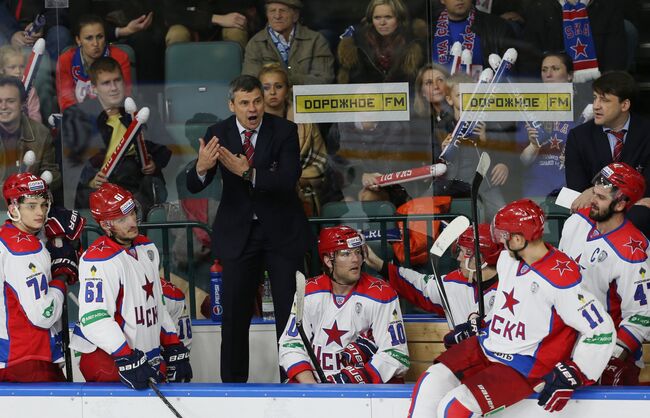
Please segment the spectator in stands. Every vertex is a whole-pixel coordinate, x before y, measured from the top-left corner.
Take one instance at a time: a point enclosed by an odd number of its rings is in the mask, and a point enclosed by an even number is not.
[[[433,61],[443,65],[449,66],[453,60],[450,54],[452,45],[457,41],[462,43],[464,49],[472,50],[472,74],[478,74],[484,67],[488,67],[488,58],[491,53],[502,55],[509,47],[514,46],[514,33],[508,24],[502,19],[475,9],[472,0],[439,0],[444,7],[436,12],[434,16],[433,57]]]
[[[338,46],[337,57],[340,65],[337,80],[340,84],[355,83],[404,82],[413,83],[420,67],[425,59],[425,54],[421,45],[411,34],[411,24],[406,7],[401,0],[372,0],[368,3],[364,22],[353,28],[347,30]]]
[[[635,81],[627,72],[613,71],[603,75],[592,84],[594,94],[593,105],[594,119],[572,129],[569,133],[565,149],[566,181],[567,187],[582,193],[572,204],[573,211],[589,206],[593,193],[591,181],[604,165],[614,162],[624,162],[644,174],[647,185],[650,180],[650,122],[632,111],[638,93]],[[626,215],[646,236],[650,236],[650,189],[646,188],[642,198],[630,208]]]
[[[557,51],[564,50],[572,57],[574,70],[574,82],[590,81],[599,77],[600,73],[612,70],[625,70],[627,63],[626,38],[623,19],[623,8],[621,2],[604,0],[532,0],[526,9],[525,18],[524,39],[532,49],[527,49],[520,60],[520,69],[527,74],[534,74],[539,68],[543,51]],[[564,21],[563,14],[571,15],[572,21]],[[586,5],[586,16],[582,15]],[[576,19],[576,13],[581,15]]]
[[[91,83],[88,71],[90,67],[98,58],[108,56],[112,57],[120,64],[127,96],[131,94],[131,68],[128,55],[116,46],[107,45],[105,27],[102,19],[94,15],[87,15],[80,18],[77,27],[75,39],[78,46],[65,52],[61,55],[57,64],[57,75],[56,80],[58,100],[61,113],[73,104],[83,102],[87,97],[94,98],[95,94],[91,88]]]
[[[411,122],[411,129],[414,135],[430,137],[432,156],[432,161],[436,162],[441,151],[440,146],[441,139],[437,137],[436,132],[440,123],[444,120],[452,117],[452,111],[446,101],[446,89],[445,80],[449,77],[449,73],[444,66],[437,64],[427,64],[419,70],[415,81],[414,92],[415,98],[413,104],[413,110],[414,116]]]
[[[451,142],[453,130],[460,118],[460,83],[470,83],[471,79],[466,74],[457,74],[446,80],[446,101],[453,108],[454,114],[453,119],[446,119],[440,126],[440,131],[446,134],[441,146],[447,163],[447,171],[444,178],[438,178],[433,183],[434,195],[450,195],[454,197],[469,197],[470,185],[476,169],[481,152],[486,149],[490,140],[487,136],[485,123],[480,122],[471,136],[451,145],[449,150],[444,150]],[[509,167],[497,158],[495,153],[491,153],[492,163],[488,176],[482,184],[479,192],[486,212],[485,217],[489,220],[505,203],[501,189],[508,179],[509,175]]]
[[[12,45],[19,47],[31,47],[35,41],[41,37],[45,39],[47,52],[53,62],[56,62],[60,54],[64,49],[73,44],[73,40],[70,30],[71,27],[67,8],[58,8],[46,7],[47,1],[41,0],[14,0],[6,2],[10,12],[16,19],[18,26],[21,30],[14,33],[12,37]],[[39,31],[33,31],[32,26],[36,19],[40,14],[44,20],[44,24]]]
[[[0,81],[0,181],[4,181],[9,175],[18,172],[18,167],[22,165],[24,156],[28,150],[32,150],[35,155],[34,163],[29,167],[29,171],[39,176],[43,171],[48,170],[52,173],[53,179],[50,185],[50,189],[55,196],[59,193],[61,186],[61,172],[55,160],[55,150],[50,132],[46,127],[23,114],[22,109],[26,99],[24,87],[20,79],[10,76],[1,76]]]
[[[263,65],[272,62],[280,62],[285,66],[289,75],[289,80],[292,85],[315,84],[326,84],[334,81],[334,58],[327,42],[323,36],[299,23],[300,13],[302,6],[301,0],[266,0],[266,13],[268,21],[268,26],[254,36],[247,44],[242,74],[257,76]]]
[[[106,178],[101,171],[127,129],[132,117],[127,114],[123,106],[126,90],[121,65],[112,57],[99,57],[89,69],[90,82],[98,97],[70,107],[63,114],[62,138],[66,184],[71,186],[77,183],[74,208],[87,208],[89,194],[108,181],[118,185],[132,192],[145,214],[152,205],[164,202],[167,194],[162,170],[168,163],[171,157],[171,151],[161,143],[170,143],[162,123],[157,120],[155,111],[151,111],[147,127],[151,128],[143,132],[151,163],[143,167],[140,155],[132,144],[118,163],[110,177]],[[78,166],[84,164],[80,174]]]
[[[229,2],[198,2],[194,0],[165,0],[164,5],[165,20],[169,27],[166,37],[166,46],[179,42],[188,42],[194,40],[203,41],[220,40],[238,42],[243,51],[249,39],[256,15],[256,8],[253,0],[238,1],[236,5],[225,5]]]
[[[307,216],[319,216],[321,205],[332,199],[331,185],[326,177],[328,166],[326,147],[317,124],[308,123],[297,124],[300,149],[300,158],[302,170],[299,182],[299,196],[303,203]],[[271,63],[263,66],[258,78],[262,84],[264,91],[265,112],[293,121],[294,117],[290,94],[291,86],[288,81],[288,74],[282,65],[278,63]]]
[[[539,123],[538,129],[527,122],[520,124],[517,139],[519,149],[523,149],[520,156],[524,170],[521,177],[522,189],[522,197],[543,197],[551,194],[556,195],[565,184],[564,165],[564,150],[569,130],[576,125],[572,120],[563,122],[549,122]],[[542,83],[564,83],[571,82],[573,78],[573,64],[571,58],[564,52],[545,54],[542,62],[541,71]]]
[[[25,58],[21,49],[12,45],[6,45],[1,47],[0,48],[0,75],[16,77],[22,81],[25,65]],[[31,119],[37,122],[41,122],[42,120],[40,109],[40,103],[36,88],[31,88],[27,95],[27,99],[24,105],[23,110]]]

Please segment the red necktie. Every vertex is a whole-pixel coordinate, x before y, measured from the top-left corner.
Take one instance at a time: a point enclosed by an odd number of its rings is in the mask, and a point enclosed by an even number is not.
[[[627,130],[616,131],[610,130],[607,132],[614,135],[616,139],[616,143],[614,147],[612,155],[613,159],[613,162],[619,162],[620,160],[624,143],[623,141]]]
[[[251,138],[255,131],[253,130],[245,130],[243,133],[245,138],[243,144],[243,149],[245,153],[250,167],[254,166],[253,162],[254,154],[254,146],[252,145]]]

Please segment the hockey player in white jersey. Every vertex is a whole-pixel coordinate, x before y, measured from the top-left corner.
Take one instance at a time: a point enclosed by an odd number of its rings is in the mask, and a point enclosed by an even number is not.
[[[507,250],[502,252],[497,263],[499,282],[493,309],[486,319],[487,325],[479,334],[461,342],[440,355],[416,383],[409,412],[409,417],[469,417],[473,414],[484,415],[510,406],[529,396],[536,388],[541,391],[538,403],[548,411],[561,410],[569,400],[575,388],[591,384],[599,378],[611,355],[615,344],[613,322],[600,302],[582,285],[579,268],[573,260],[542,240],[545,216],[541,208],[530,200],[524,199],[510,203],[498,211],[492,223],[493,240],[504,243]]]
[[[66,287],[65,280],[51,278],[51,258],[43,243],[36,236],[45,224],[50,206],[50,196],[45,181],[29,173],[18,173],[8,177],[3,186],[3,193],[8,209],[7,214],[9,218],[0,229],[0,283],[2,287],[0,294],[0,382],[49,382],[66,380],[60,367],[53,363],[61,356],[54,353],[55,336],[50,329],[60,320]]]
[[[625,219],[625,213],[639,199],[643,197],[646,186],[644,176],[625,163],[612,163],[603,168],[593,181],[593,194],[590,207],[579,210],[565,222],[559,248],[572,258],[580,265],[584,284],[608,310],[617,329],[617,339],[614,353],[599,382],[604,385],[638,385],[640,369],[635,364],[635,360],[642,366],[642,343],[650,337],[650,267],[648,261],[648,240],[632,223]]]
[[[355,230],[346,226],[322,228],[319,237],[318,250],[325,274],[308,279],[305,291],[303,326],[326,378],[332,383],[373,383],[400,382],[410,365],[403,321],[397,295],[387,283],[362,272],[365,244],[362,236]],[[294,304],[291,315],[279,343],[279,362],[291,381],[303,383],[316,383],[314,370],[297,329]]]
[[[445,346],[449,347],[475,334],[481,321],[478,317],[478,287],[475,280],[476,264],[474,253],[474,232],[471,225],[459,237],[452,249],[459,263],[459,268],[442,277],[453,320],[457,326],[444,337]],[[385,278],[390,278],[390,283],[401,298],[426,311],[435,313],[441,316],[445,315],[436,282],[432,275],[428,275],[403,267],[399,267],[392,263],[386,263],[368,247],[367,265],[377,271]],[[503,245],[492,240],[489,224],[479,224],[479,245],[482,263],[483,292],[487,314],[491,310],[495,298],[498,281],[496,263],[500,253],[503,249]]]
[[[151,377],[161,382],[164,373],[168,381],[189,381],[192,376],[188,350],[180,343],[174,323],[163,305],[162,287],[159,277],[159,254],[154,244],[138,231],[135,202],[131,193],[116,185],[106,183],[90,195],[90,208],[93,217],[106,234],[93,242],[81,257],[79,269],[80,289],[79,323],[76,328],[70,346],[81,353],[80,369],[86,381],[121,381],[128,386],[137,389],[147,388]]]

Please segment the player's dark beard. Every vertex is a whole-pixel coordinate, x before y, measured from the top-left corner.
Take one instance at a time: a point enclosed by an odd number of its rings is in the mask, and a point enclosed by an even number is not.
[[[591,210],[590,208],[589,216],[591,219],[597,222],[604,222],[609,220],[614,214],[615,213],[614,208],[615,206],[618,202],[618,200],[613,200],[610,204],[605,212],[601,213],[595,213],[592,208]]]
[[[527,247],[528,243],[528,242],[526,239],[524,246],[521,248],[520,249],[514,250],[510,247],[508,242],[506,242],[506,246],[508,250],[512,253],[516,261],[521,261],[524,259],[519,255],[519,252],[523,250]]]

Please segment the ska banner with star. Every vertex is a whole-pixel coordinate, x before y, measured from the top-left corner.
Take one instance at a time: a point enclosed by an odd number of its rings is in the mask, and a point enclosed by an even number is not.
[[[574,121],[573,105],[573,85],[569,83],[508,83],[484,84],[460,83],[461,112],[470,112],[467,121],[477,118],[481,121],[496,122],[511,121],[534,122]]]

